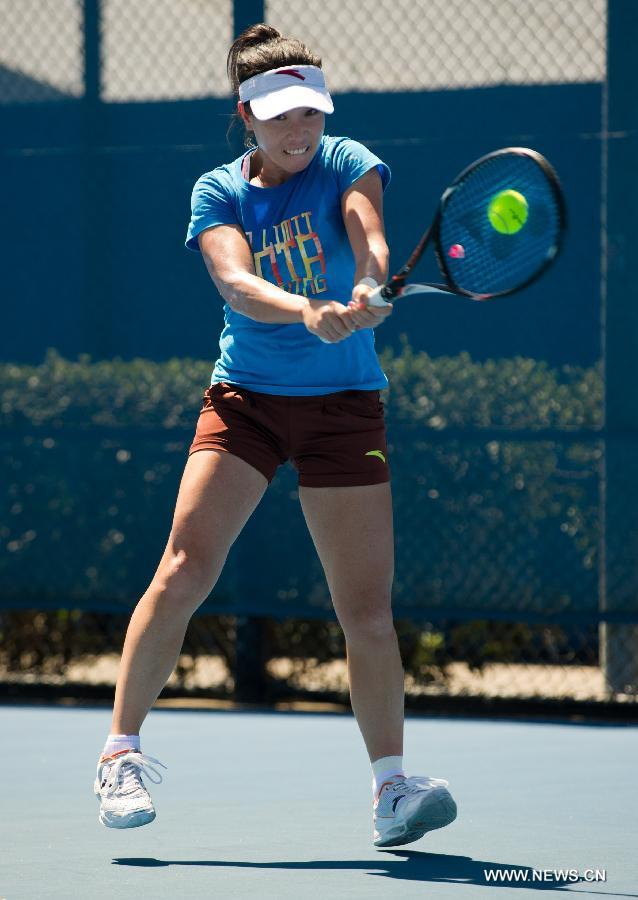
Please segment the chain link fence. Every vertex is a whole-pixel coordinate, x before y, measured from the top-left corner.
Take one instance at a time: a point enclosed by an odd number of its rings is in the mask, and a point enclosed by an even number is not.
[[[4,694],[30,685],[111,695],[129,612],[156,566],[210,363],[181,358],[165,365],[99,362],[101,356],[135,356],[131,335],[147,335],[149,316],[165,318],[168,348],[188,324],[170,319],[193,272],[170,254],[183,238],[188,191],[201,171],[231,157],[224,137],[232,108],[225,70],[226,54],[244,7],[226,0],[54,0],[0,1],[0,115],[6,115],[7,183],[32,184],[42,199],[53,252],[43,259],[47,285],[37,281],[39,268],[17,263],[12,305],[28,307],[29,290],[53,300],[64,332],[57,347],[76,331],[97,336],[81,346],[95,355],[68,365],[54,354],[41,366],[4,366],[1,375],[0,463],[6,488],[0,536],[0,677]],[[600,484],[604,453],[601,371],[595,361],[578,372],[553,372],[534,360],[514,359],[504,338],[500,359],[476,364],[464,353],[444,362],[421,357],[419,378],[410,352],[386,366],[393,384],[387,401],[397,524],[395,605],[409,704],[458,697],[631,703],[638,696],[636,610],[600,610],[602,512]],[[321,55],[330,90],[378,152],[440,140],[431,164],[471,152],[461,116],[450,138],[434,112],[449,102],[468,117],[479,101],[492,126],[520,105],[538,120],[539,88],[592,87],[583,97],[596,110],[606,73],[606,0],[437,0],[360,5],[349,0],[296,5],[275,0],[249,7],[284,33],[301,38]],[[289,553],[297,567],[272,566],[272,544],[252,546],[264,563],[263,577],[249,583],[240,546],[212,597],[191,621],[180,661],[164,694],[346,700],[345,649],[318,560],[305,534],[292,473],[287,469],[270,489],[270,539],[282,547],[296,531]],[[603,129],[595,123],[542,137],[550,142],[581,141],[592,162],[586,174],[597,185],[599,157],[591,148]],[[201,280],[195,325],[214,353],[216,323]],[[165,262],[158,281],[130,288],[141,266],[160,255]],[[580,217],[591,259],[597,252],[598,224]],[[598,280],[594,271],[587,311],[598,329]],[[147,176],[157,187],[136,208],[133,195]],[[407,215],[397,207],[393,229],[401,242]],[[146,244],[142,233],[148,212],[157,228]],[[413,161],[396,150],[395,173]],[[168,358],[155,344],[145,355]],[[87,255],[64,255],[81,244]],[[18,345],[27,323],[13,330]]]
[[[282,0],[272,0],[266,4],[268,21],[284,33],[298,34],[321,54],[331,89],[338,91],[424,91],[506,85],[523,85],[601,81],[605,75],[605,52],[606,0],[430,0],[370,4],[363,10],[354,0],[331,0],[298,8]]]
[[[619,703],[636,700],[635,625],[616,623],[613,643],[601,641],[599,599],[601,520],[599,481],[605,443],[599,433],[601,390],[600,373],[575,368],[554,372],[533,361],[505,360],[499,366],[407,353],[382,359],[392,385],[386,400],[395,513],[396,572],[394,598],[410,705],[431,697],[547,699]],[[5,426],[0,435],[0,460],[8,488],[0,535],[0,593],[3,603],[0,665],[6,692],[33,683],[91,693],[112,683],[133,599],[144,591],[161,553],[191,433],[189,428],[207,363],[68,363],[53,354],[42,367],[4,366],[0,380]],[[230,555],[220,582],[189,626],[180,662],[164,696],[182,693],[265,698],[305,697],[345,699],[345,650],[320,564],[302,522],[294,471],[283,468]]]
[[[409,709],[439,699],[546,701],[595,704],[630,703],[636,699],[633,687],[626,692],[611,690],[599,665],[599,648],[596,626],[504,622],[492,619],[459,620],[444,619],[429,623],[398,619],[396,625],[406,676],[406,704]],[[346,704],[348,696],[344,638],[338,623],[313,619],[254,619],[251,631],[251,658],[247,663],[237,658],[238,635],[246,623],[241,617],[204,614],[192,618],[177,665],[161,697],[181,697],[276,701],[323,700]],[[111,698],[129,616],[80,610],[24,612],[14,611],[0,613],[3,642],[1,658],[2,696],[18,696],[30,689],[34,694],[102,698]],[[255,656],[260,666],[259,680],[254,678]]]
[[[301,38],[321,55],[331,91],[337,94],[347,92],[425,91],[505,85],[598,82],[605,78],[606,0],[428,0],[370,4],[364,8],[354,0],[327,0],[298,6],[279,0],[263,4],[264,20],[286,34]],[[104,0],[99,4],[102,69],[101,74],[102,100],[110,102],[186,99],[229,96],[224,60],[233,35],[233,3],[228,0],[138,0],[134,5],[123,0]],[[95,0],[21,0],[0,0],[0,103],[11,104],[73,99],[83,97],[84,7],[96,6]]]
[[[38,0],[30,0],[17,4],[7,0],[0,1],[0,105],[50,103],[82,98],[84,90],[83,55],[83,6],[78,0],[58,0],[46,4]]]

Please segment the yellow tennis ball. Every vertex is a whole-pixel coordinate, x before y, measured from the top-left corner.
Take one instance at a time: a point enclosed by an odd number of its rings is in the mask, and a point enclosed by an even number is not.
[[[528,204],[526,198],[520,192],[510,189],[499,192],[491,200],[488,207],[488,218],[493,228],[500,233],[509,235],[517,233],[526,223],[528,216]]]

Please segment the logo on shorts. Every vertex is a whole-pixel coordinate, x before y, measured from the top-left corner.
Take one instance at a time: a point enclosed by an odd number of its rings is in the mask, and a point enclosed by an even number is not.
[[[365,453],[366,456],[375,456],[382,460],[385,464],[386,460],[385,457],[382,451],[380,450],[372,450]]]

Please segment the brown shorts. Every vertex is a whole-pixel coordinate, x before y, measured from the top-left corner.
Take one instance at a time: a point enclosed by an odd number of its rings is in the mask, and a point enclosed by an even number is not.
[[[314,487],[370,485],[390,481],[383,406],[378,390],[349,390],[318,396],[284,396],[259,393],[225,382],[212,384],[206,392],[189,454],[206,449],[224,450],[243,459],[263,474],[270,484],[278,466],[290,459],[298,472],[300,485]]]

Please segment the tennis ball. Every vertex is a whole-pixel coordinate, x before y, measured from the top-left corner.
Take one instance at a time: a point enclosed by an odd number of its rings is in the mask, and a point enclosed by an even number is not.
[[[488,207],[488,218],[493,228],[500,233],[509,235],[517,233],[526,223],[528,215],[528,204],[526,199],[520,192],[510,189],[499,192],[491,200]]]

